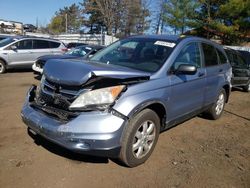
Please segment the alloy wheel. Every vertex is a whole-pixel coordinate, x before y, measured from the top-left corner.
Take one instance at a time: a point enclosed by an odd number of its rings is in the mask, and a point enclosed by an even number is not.
[[[224,107],[225,99],[224,95],[225,94],[221,93],[218,98],[218,100],[217,100],[215,109],[216,115],[218,115],[222,113]]]
[[[147,120],[139,126],[134,137],[133,143],[132,150],[134,157],[138,158],[139,159],[145,156],[151,149],[154,143],[156,134],[156,129],[155,125],[152,121],[148,120]]]

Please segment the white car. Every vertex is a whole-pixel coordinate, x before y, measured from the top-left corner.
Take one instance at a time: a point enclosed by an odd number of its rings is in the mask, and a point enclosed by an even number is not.
[[[67,49],[64,44],[64,43],[57,40],[36,37],[18,36],[12,36],[0,41],[0,74],[5,72],[7,69],[14,68],[31,68],[37,58],[43,55],[50,55],[61,54],[66,53]]]

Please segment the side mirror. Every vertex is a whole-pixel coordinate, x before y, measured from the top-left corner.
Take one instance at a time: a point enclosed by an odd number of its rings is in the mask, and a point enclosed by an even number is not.
[[[183,64],[179,65],[179,66],[175,72],[176,74],[180,74],[193,75],[197,72],[197,67],[194,65],[184,64]]]
[[[11,46],[11,50],[16,51],[17,50],[17,46],[13,45]]]

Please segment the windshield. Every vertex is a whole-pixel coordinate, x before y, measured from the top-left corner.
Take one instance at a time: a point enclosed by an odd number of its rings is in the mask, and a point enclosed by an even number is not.
[[[84,56],[91,51],[91,48],[89,47],[76,47],[78,48],[74,48],[67,52],[65,53],[68,54],[76,56]]]
[[[0,41],[0,47],[3,47],[15,41],[14,40],[13,38],[7,38]]]
[[[147,72],[151,72],[151,73],[155,72],[160,69],[172,51],[175,43],[169,41],[163,40],[140,38],[141,39],[132,38],[116,42],[108,47],[97,53],[89,60],[93,61],[97,61],[103,63],[117,65],[131,68]]]

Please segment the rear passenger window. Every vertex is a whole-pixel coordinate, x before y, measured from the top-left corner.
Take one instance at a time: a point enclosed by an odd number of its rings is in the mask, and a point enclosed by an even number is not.
[[[219,57],[221,65],[222,64],[226,64],[227,62],[227,60],[224,54],[219,50],[217,50]]]
[[[56,42],[54,42],[50,41],[49,44],[50,44],[50,48],[58,48],[60,45],[60,43]]]
[[[214,47],[210,45],[203,43],[202,45],[204,54],[205,66],[208,66],[206,67],[211,66],[218,65],[218,60],[216,51]]]
[[[173,65],[173,69],[175,70],[182,64],[188,64],[195,65],[197,67],[201,67],[201,65],[200,52],[199,47],[197,43],[192,43],[190,44],[189,44],[182,49],[180,53],[177,57]]]
[[[33,49],[45,49],[49,48],[49,41],[43,40],[33,40]]]

